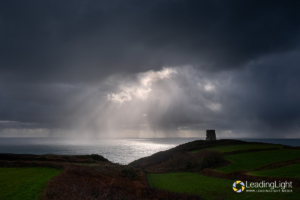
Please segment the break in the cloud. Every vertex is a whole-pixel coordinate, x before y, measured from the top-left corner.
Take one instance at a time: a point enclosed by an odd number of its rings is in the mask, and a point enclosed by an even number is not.
[[[0,8],[0,134],[4,136],[27,135],[59,135],[124,136],[199,136],[205,129],[212,128],[217,129],[221,135],[230,137],[299,137],[300,131],[299,89],[300,84],[299,55],[300,14],[298,1],[184,1],[176,0],[140,1],[136,0],[124,1],[32,1],[2,1]]]

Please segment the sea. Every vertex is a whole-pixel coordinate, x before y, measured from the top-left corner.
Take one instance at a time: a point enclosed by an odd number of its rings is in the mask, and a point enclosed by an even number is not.
[[[203,140],[206,138],[142,138],[102,139],[98,138],[94,139],[79,139],[61,138],[0,138],[0,153],[29,154],[43,155],[44,154],[71,155],[75,155],[98,154],[103,156],[114,163],[126,164],[143,157],[149,156],[160,151],[163,151],[188,142],[196,140]],[[222,139],[237,139],[245,141],[279,144],[291,146],[300,146],[300,139],[275,139],[235,138],[219,138]]]

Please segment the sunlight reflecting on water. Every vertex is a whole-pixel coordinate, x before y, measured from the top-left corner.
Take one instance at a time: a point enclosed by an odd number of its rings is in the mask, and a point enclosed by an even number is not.
[[[113,162],[123,164],[127,164],[137,159],[151,155],[157,152],[166,150],[187,142],[196,140],[200,138],[175,138],[153,139],[105,139],[90,141],[82,141],[82,143],[68,139],[48,138],[1,138],[0,145],[0,153],[36,154],[40,155],[45,154],[72,155],[99,154]]]

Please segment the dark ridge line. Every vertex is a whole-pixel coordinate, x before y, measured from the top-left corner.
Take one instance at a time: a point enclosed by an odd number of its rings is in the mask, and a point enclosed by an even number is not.
[[[196,150],[200,150],[212,147],[231,145],[250,144],[258,144],[275,145],[270,143],[256,142],[248,142],[239,140],[227,139],[220,139],[222,140],[209,141],[201,140],[197,140],[183,144],[177,146],[173,148],[163,151],[158,152],[150,156],[144,157],[136,160],[128,164],[129,165],[135,168],[151,166],[156,164],[161,163],[171,158],[175,153],[182,152],[188,152]],[[288,148],[290,147],[285,147],[284,145],[276,144],[283,147],[284,148]]]

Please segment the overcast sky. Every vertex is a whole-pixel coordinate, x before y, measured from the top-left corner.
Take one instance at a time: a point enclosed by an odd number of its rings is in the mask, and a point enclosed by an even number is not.
[[[258,1],[250,0],[153,0],[149,1],[133,0],[63,0],[36,1],[30,0],[0,0],[0,136],[6,137],[19,136],[55,136],[154,137],[204,137],[206,129],[215,129],[219,137],[233,137],[300,138],[300,1],[292,0],[262,0]]]

